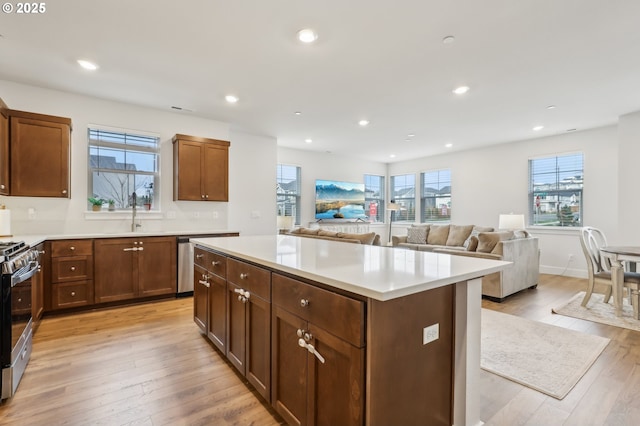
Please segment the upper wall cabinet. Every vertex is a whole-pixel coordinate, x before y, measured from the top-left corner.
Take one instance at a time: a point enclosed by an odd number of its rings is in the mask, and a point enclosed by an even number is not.
[[[230,142],[219,140],[176,134],[172,140],[174,152],[174,200],[201,201],[228,201],[228,153]]]
[[[8,110],[10,125],[10,196],[56,197],[70,198],[70,153],[71,119],[27,112],[12,110]]]
[[[9,181],[10,177],[9,170],[10,162],[9,155],[9,120],[8,109],[5,103],[0,98],[0,195],[9,195]]]

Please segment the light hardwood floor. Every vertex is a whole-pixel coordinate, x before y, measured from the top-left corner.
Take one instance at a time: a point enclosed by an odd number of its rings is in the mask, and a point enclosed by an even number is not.
[[[66,316],[44,318],[36,336],[32,358],[16,395],[0,407],[0,424],[7,425],[276,425],[282,422],[262,401],[198,331],[192,320],[192,299],[188,298]],[[551,308],[558,306],[585,287],[586,280],[542,274],[538,289],[525,291],[499,304],[483,300],[483,307],[611,338],[611,342],[589,371],[565,399],[560,401],[482,370],[479,390],[482,396],[481,416],[487,425],[637,425],[640,418],[640,333],[551,314]]]

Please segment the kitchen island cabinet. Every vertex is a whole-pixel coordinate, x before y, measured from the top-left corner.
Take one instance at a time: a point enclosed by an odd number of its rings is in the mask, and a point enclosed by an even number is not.
[[[177,273],[176,242],[175,237],[143,237],[139,238],[120,238],[96,239],[94,244],[95,256],[95,303],[103,303],[172,294],[176,292]]]
[[[195,247],[194,252],[194,321],[202,331],[222,353],[226,355],[227,337],[227,293],[226,270],[226,258]]]
[[[476,393],[480,359],[481,276],[507,268],[508,262],[320,240],[277,235],[266,236],[205,239],[193,239],[196,246],[234,261],[245,262],[272,272],[272,325],[271,342],[272,404],[289,424],[387,425],[391,424],[474,425],[479,423],[479,397]]]

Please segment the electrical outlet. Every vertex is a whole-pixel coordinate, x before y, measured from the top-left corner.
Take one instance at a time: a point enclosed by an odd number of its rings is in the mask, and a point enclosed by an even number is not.
[[[423,329],[423,345],[425,345],[438,339],[439,339],[439,323],[436,323]]]

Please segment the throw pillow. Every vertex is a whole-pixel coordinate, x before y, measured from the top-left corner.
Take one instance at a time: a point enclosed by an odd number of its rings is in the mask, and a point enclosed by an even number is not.
[[[431,225],[427,238],[427,244],[436,245],[446,245],[447,238],[449,233],[449,225]]]
[[[463,246],[464,242],[470,235],[473,229],[473,225],[464,226],[456,225],[450,225],[449,233],[446,242],[446,246]]]
[[[477,237],[480,232],[493,232],[495,228],[491,227],[486,227],[474,226],[471,233],[468,238],[467,238],[463,244],[463,247],[468,248],[470,242],[470,238],[473,236]],[[475,251],[475,248],[474,250],[471,251]]]
[[[366,233],[362,234],[350,234],[346,233],[338,232],[337,237],[347,239],[354,239],[359,240],[361,244],[372,245],[375,238],[376,234],[375,232]]]
[[[477,250],[478,244],[478,237],[473,235],[471,236],[470,236],[468,240],[468,244],[466,248],[467,251],[475,252]]]
[[[407,243],[420,244],[426,244],[429,228],[425,227],[411,227],[407,229]]]
[[[513,238],[513,231],[506,231],[504,232],[483,232],[478,234],[478,243],[477,252],[487,253],[491,253],[498,243],[498,242],[511,239]]]

